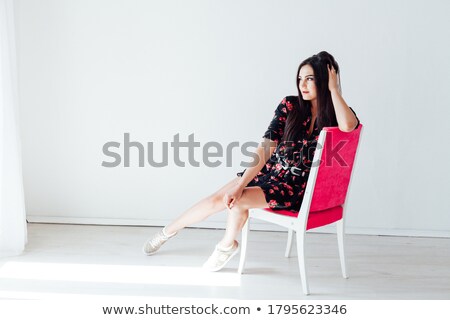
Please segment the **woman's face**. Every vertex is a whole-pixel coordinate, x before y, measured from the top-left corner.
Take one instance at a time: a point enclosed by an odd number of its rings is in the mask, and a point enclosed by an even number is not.
[[[305,65],[300,69],[299,76],[299,88],[301,93],[304,100],[315,100],[317,97],[316,87],[315,82],[315,78],[313,68],[309,65]]]

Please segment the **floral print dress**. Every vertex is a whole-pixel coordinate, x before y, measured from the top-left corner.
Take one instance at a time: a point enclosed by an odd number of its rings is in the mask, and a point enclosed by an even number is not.
[[[277,148],[265,165],[246,186],[259,186],[264,192],[269,208],[276,210],[299,210],[302,202],[319,134],[316,118],[311,134],[309,130],[312,121],[310,115],[303,123],[303,128],[299,128],[303,133],[303,139],[296,141],[281,141],[284,131],[287,117],[290,111],[294,108],[299,108],[298,96],[286,96],[280,103],[276,109],[272,120],[268,128],[263,137],[271,140],[277,142]],[[236,174],[242,176],[245,170]]]

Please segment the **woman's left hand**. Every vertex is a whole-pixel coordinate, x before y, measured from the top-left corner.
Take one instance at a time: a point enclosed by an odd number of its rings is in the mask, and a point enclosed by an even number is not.
[[[338,78],[337,73],[333,66],[328,64],[327,66],[328,68],[329,81],[328,86],[330,91],[333,92],[335,89],[338,93],[339,91]]]

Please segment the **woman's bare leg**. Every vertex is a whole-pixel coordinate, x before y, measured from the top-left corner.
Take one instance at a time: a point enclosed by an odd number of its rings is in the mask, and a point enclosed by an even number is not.
[[[261,188],[256,186],[254,187],[246,187],[243,192],[240,198],[228,212],[227,227],[223,239],[216,246],[213,252],[206,262],[203,264],[203,268],[209,271],[218,271],[222,269],[238,251],[237,243],[235,243],[235,239],[248,218],[250,208],[264,208],[269,206],[266,202],[264,193]]]
[[[267,208],[269,207],[266,201],[264,193],[260,187],[246,187],[244,190],[242,195],[238,202],[231,208],[233,209],[228,209],[227,227],[224,236],[220,242],[219,241],[219,246],[223,248],[227,248],[233,245],[234,241],[239,233],[242,229],[244,225],[248,218],[250,208]]]
[[[220,211],[224,210],[226,208],[225,203],[223,199],[226,190],[235,185],[240,178],[241,177],[236,177],[226,184],[221,188],[217,191],[211,195],[201,200],[195,204],[190,208],[184,212],[177,218],[165,227],[166,234],[171,234],[177,232],[185,227],[204,220],[209,216]]]

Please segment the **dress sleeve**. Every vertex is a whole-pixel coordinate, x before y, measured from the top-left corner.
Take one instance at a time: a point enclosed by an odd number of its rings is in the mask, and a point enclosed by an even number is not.
[[[354,114],[357,120],[357,124],[355,128],[353,129],[357,129],[360,123],[360,121],[355,112],[351,107],[349,107],[350,109]]]
[[[292,109],[292,105],[285,97],[283,99],[275,110],[274,115],[270,123],[268,128],[262,138],[266,138],[279,143],[284,133],[285,126],[288,113],[288,110]]]

